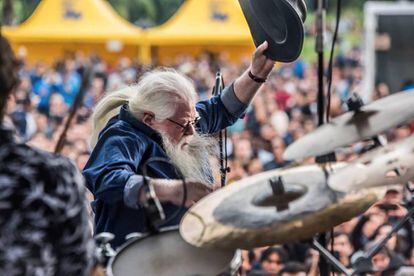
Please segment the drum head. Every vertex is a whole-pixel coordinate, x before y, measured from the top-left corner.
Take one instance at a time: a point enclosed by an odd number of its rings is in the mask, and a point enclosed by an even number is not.
[[[185,242],[179,234],[178,230],[170,230],[158,234],[135,240],[126,244],[119,250],[114,258],[110,261],[108,269],[109,275],[120,276],[144,275],[148,276],[155,275],[181,276],[190,275],[218,275],[228,270],[235,253],[234,251],[203,249],[194,247]]]

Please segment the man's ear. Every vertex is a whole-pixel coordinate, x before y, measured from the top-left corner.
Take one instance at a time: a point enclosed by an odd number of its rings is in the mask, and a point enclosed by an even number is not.
[[[144,115],[142,121],[144,123],[149,126],[152,126],[154,122],[154,116],[155,118],[154,114],[147,112],[149,113],[144,113]]]

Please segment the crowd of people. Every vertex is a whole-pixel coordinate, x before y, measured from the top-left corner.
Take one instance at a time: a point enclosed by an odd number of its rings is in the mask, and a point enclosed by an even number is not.
[[[135,83],[144,72],[151,69],[127,58],[121,58],[116,65],[107,64],[97,56],[85,56],[78,54],[58,61],[53,65],[46,65],[40,62],[34,65],[27,64],[24,59],[20,59],[19,73],[21,81],[15,93],[15,97],[11,97],[7,106],[6,123],[14,126],[22,140],[35,147],[48,151],[53,151],[70,109],[74,103],[76,95],[80,92],[81,84],[87,70],[92,69],[89,88],[84,93],[83,101],[67,134],[62,154],[74,160],[81,171],[84,167],[91,151],[90,144],[92,129],[91,115],[94,107],[104,95]],[[227,176],[228,183],[235,182],[246,177],[268,170],[282,168],[291,164],[283,159],[283,152],[288,145],[316,129],[316,113],[317,81],[316,66],[300,60],[290,64],[278,64],[258,93],[243,118],[228,129],[227,147],[230,171]],[[384,198],[363,214],[335,228],[332,234],[333,240],[331,248],[336,256],[344,266],[350,267],[354,256],[373,247],[377,241],[384,237],[407,211],[406,207],[401,204],[410,198],[402,186],[389,189]],[[243,270],[250,275],[317,275],[319,254],[307,244],[290,244],[256,249],[243,252]],[[249,63],[233,64],[220,57],[206,54],[198,58],[186,57],[178,57],[173,67],[178,71],[190,77],[194,82],[200,99],[210,98],[216,70],[220,68],[227,86],[246,69]],[[345,54],[338,55],[334,63],[330,115],[334,117],[346,111],[345,100],[354,92],[358,92],[362,77],[361,52],[359,48],[354,48]],[[404,226],[373,259],[374,270],[392,272],[404,265],[414,265],[412,224],[410,220]],[[364,142],[336,151],[337,161],[345,161],[355,159],[364,150]],[[412,125],[404,125],[385,133],[390,141],[402,139],[411,135],[413,131]],[[373,100],[389,95],[390,91],[385,83],[379,83],[373,93]],[[300,164],[309,164],[314,162],[313,157]]]

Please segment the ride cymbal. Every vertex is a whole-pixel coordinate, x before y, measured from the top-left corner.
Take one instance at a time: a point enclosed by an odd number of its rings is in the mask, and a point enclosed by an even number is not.
[[[326,175],[345,165],[342,163],[324,167],[316,165],[299,167],[283,170],[275,170],[259,174],[234,183],[205,197],[192,207],[185,215],[180,225],[180,232],[184,240],[197,247],[229,249],[249,249],[257,247],[304,240],[308,239],[317,233],[325,231],[353,217],[362,213],[379,198],[377,191],[360,192],[356,194],[346,194],[335,192],[328,187]]]

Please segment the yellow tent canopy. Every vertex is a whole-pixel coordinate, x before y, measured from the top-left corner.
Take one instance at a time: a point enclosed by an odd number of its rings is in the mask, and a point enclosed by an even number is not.
[[[35,61],[41,59],[50,62],[56,59],[56,57],[65,53],[80,50],[89,53],[94,52],[108,59],[115,59],[121,55],[136,57],[138,56],[138,47],[136,46],[142,35],[140,29],[135,27],[117,14],[113,9],[108,2],[101,0],[43,0],[39,5],[30,18],[19,26],[15,27],[4,27],[2,31],[6,37],[10,40],[15,48],[23,46],[28,50],[28,59]]]
[[[158,27],[146,30],[146,46],[151,48],[152,53],[159,63],[168,63],[168,60],[178,55],[185,54],[196,55],[204,51],[227,54],[234,62],[244,55],[250,55],[253,48],[253,43],[248,26],[237,0],[186,0],[174,16],[164,24]]]

